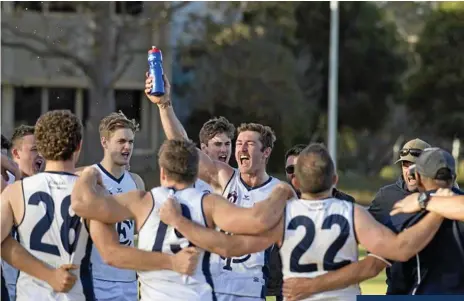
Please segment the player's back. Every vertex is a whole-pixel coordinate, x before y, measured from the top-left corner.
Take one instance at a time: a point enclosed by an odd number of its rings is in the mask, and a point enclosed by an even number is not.
[[[353,209],[353,204],[336,198],[330,198],[322,200],[293,200],[288,203],[285,210],[285,223],[283,244],[280,249],[280,253],[282,260],[282,269],[284,279],[295,277],[313,278],[331,271],[339,269],[350,263],[358,260],[358,246],[354,230]],[[355,300],[360,291],[358,285],[353,285],[344,289],[316,294],[304,300]]]
[[[155,251],[170,254],[174,254],[191,245],[182,235],[173,228],[160,221],[158,214],[159,210],[170,194],[173,194],[181,205],[183,215],[193,221],[201,225],[206,227],[202,206],[203,197],[207,194],[194,188],[188,188],[176,191],[173,189],[162,187],[158,187],[151,190],[154,201],[154,207],[139,231],[139,239],[138,248],[148,251]],[[209,259],[210,253],[202,251],[195,271],[192,276],[186,276],[170,270],[164,270],[144,272],[139,272],[140,290],[141,301],[175,300],[204,301],[213,300],[212,284],[209,266]]]
[[[30,253],[50,266],[56,268],[64,264],[80,264],[85,255],[89,234],[83,220],[74,214],[70,206],[71,202],[71,193],[77,177],[73,174],[61,172],[44,172],[27,178],[22,181],[22,187],[25,207],[23,220],[19,222],[18,229],[19,241]],[[81,282],[79,277],[74,286],[68,293],[54,293],[52,288],[46,283],[21,272],[20,271],[17,284],[17,300],[35,300],[39,301],[46,300],[56,300],[85,301]],[[79,269],[71,272],[79,276]]]

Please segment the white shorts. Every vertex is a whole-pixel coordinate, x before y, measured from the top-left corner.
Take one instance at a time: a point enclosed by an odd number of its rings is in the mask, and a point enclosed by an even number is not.
[[[129,282],[117,282],[101,280],[93,278],[93,283],[94,295],[96,301],[138,301],[137,281]]]
[[[240,296],[225,294],[216,293],[216,295],[217,301],[262,301],[266,300],[262,298],[250,297],[244,296]]]

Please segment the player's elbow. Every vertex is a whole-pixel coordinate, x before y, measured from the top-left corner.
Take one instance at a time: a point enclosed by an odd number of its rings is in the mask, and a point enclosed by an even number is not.
[[[71,196],[71,207],[75,214],[81,217],[88,218],[87,214],[89,210],[88,211],[89,207],[85,200],[85,196],[79,193],[73,191],[72,195]]]

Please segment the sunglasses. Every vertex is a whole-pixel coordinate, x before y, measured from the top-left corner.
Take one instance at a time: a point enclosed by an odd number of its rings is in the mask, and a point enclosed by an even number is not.
[[[296,165],[288,165],[290,166],[286,166],[285,169],[286,173],[289,174],[294,174],[295,166]]]
[[[415,157],[419,157],[422,152],[422,150],[420,149],[410,148],[412,149],[401,149],[399,153],[401,157],[408,156],[406,155],[410,154]]]

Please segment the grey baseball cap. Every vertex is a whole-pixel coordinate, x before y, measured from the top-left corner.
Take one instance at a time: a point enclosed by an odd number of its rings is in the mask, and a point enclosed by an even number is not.
[[[416,160],[416,170],[419,174],[429,178],[441,180],[450,180],[456,176],[456,165],[454,159],[450,153],[440,148],[435,147],[433,148],[426,148]],[[445,172],[441,172],[444,168]],[[445,170],[448,168],[449,172]]]

